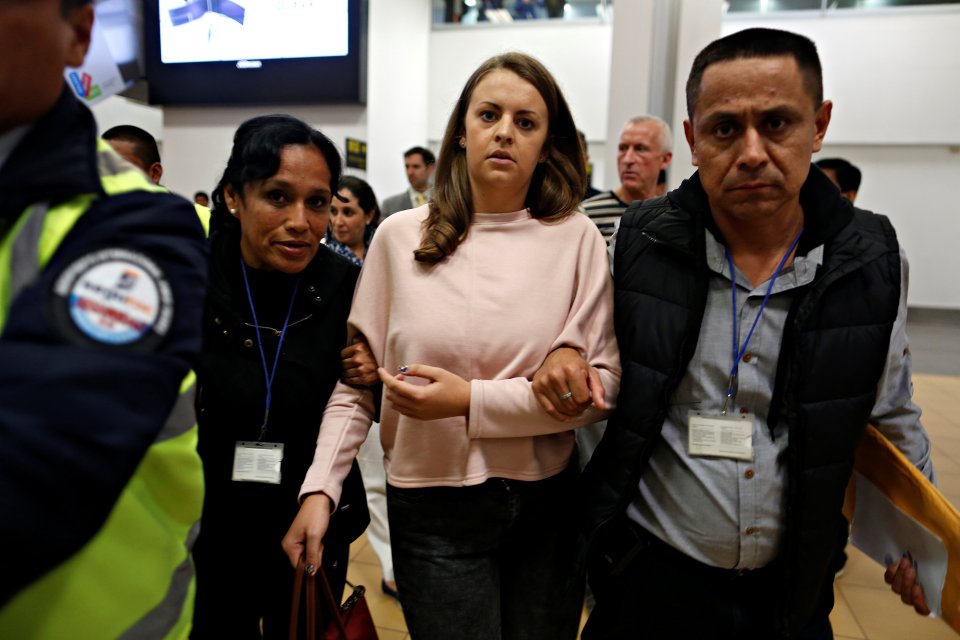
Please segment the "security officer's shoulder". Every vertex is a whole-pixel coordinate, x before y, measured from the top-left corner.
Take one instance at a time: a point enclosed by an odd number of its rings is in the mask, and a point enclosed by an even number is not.
[[[207,247],[204,230],[193,206],[184,199],[169,193],[135,189],[95,199],[66,235],[51,259],[45,274],[47,282],[47,315],[57,333],[71,342],[150,351],[170,348],[177,351],[194,351],[194,326],[198,324],[206,287]]]

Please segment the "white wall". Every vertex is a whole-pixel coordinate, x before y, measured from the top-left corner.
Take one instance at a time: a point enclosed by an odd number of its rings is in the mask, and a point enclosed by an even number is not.
[[[442,138],[448,118],[463,87],[472,72],[486,59],[496,54],[517,50],[538,58],[555,76],[568,102],[577,125],[592,143],[605,140],[607,124],[607,97],[609,92],[611,27],[609,23],[592,22],[559,24],[546,21],[525,23],[434,30],[430,35],[428,114],[428,135],[435,148]],[[594,166],[594,185],[604,184],[602,149],[600,145],[590,144],[591,156]]]
[[[403,152],[410,147],[426,145],[428,138],[428,57],[430,44],[431,14],[431,0],[369,0],[368,77],[367,131],[368,149],[368,180],[380,200],[409,188],[404,169]]]
[[[835,101],[830,137],[838,144],[960,144],[960,118],[956,118],[956,107],[960,100],[960,11],[954,8],[936,8],[935,10],[833,11],[822,17],[803,12],[798,17],[789,12],[771,13],[769,18],[727,16],[723,26],[724,35],[752,26],[767,26],[789,30],[808,36],[817,44],[823,66],[825,96]]]
[[[616,6],[612,34],[612,42],[607,54],[610,59],[610,81],[608,86],[607,119],[605,130],[605,143],[602,155],[605,167],[610,167],[603,176],[606,180],[594,180],[593,185],[600,189],[617,187],[619,183],[616,159],[620,133],[624,122],[632,117],[649,112],[651,84],[651,65],[653,57],[654,0],[636,0],[629,3],[621,3]]]
[[[692,165],[692,157],[684,135],[683,122],[686,118],[686,101],[685,86],[694,58],[706,45],[720,36],[722,21],[722,9],[719,2],[708,5],[700,0],[683,0],[681,10],[678,39],[677,68],[674,102],[675,107],[671,126],[673,130],[673,158],[668,173],[668,189],[674,189],[696,169]]]
[[[368,141],[368,167],[366,176],[381,199],[406,187],[402,155],[404,149],[427,140],[427,56],[430,28],[430,0],[369,0],[368,61],[368,105],[274,105],[251,107],[167,107],[163,109],[163,124],[160,133],[144,126],[161,140],[165,173],[163,183],[173,191],[191,197],[196,190],[211,190],[221,175],[230,151],[234,130],[245,120],[259,114],[283,112],[300,118],[324,132],[343,150],[346,136]],[[125,117],[114,113],[110,117]]]
[[[846,158],[863,170],[863,184],[856,204],[890,216],[911,262],[909,305],[960,310],[960,283],[953,255],[960,232],[960,201],[955,190],[960,181],[960,120],[955,116],[960,99],[960,10],[936,9],[877,12],[828,12],[827,18],[806,14],[777,13],[768,18],[727,16],[722,29],[725,35],[754,25],[781,28],[807,35],[816,42],[823,63],[825,97],[834,101],[833,118],[820,157],[838,156]]]
[[[911,146],[826,145],[818,157],[845,157],[863,171],[863,180],[856,205],[887,215],[896,227],[901,245],[906,250],[910,265],[910,286],[908,303],[913,306],[960,309],[960,286],[954,254],[960,234],[960,210],[956,188],[960,181],[960,153],[945,146]]]
[[[366,138],[366,110],[359,106],[323,106],[270,105],[254,107],[164,107],[163,149],[164,185],[173,191],[191,199],[194,192],[200,190],[210,192],[221,177],[231,150],[233,135],[241,122],[257,115],[273,113],[287,113],[300,118],[328,135],[342,151],[345,137]]]
[[[125,124],[137,126],[147,131],[161,142],[163,131],[163,112],[160,108],[146,105],[118,96],[111,96],[96,104],[91,107],[101,133],[114,126]]]
[[[369,0],[368,75],[368,101],[366,106],[307,106],[277,105],[261,107],[150,107],[113,97],[94,108],[101,131],[116,124],[133,123],[151,132],[160,141],[165,170],[164,184],[179,194],[190,195],[197,190],[210,190],[220,176],[229,153],[233,132],[242,121],[255,115],[280,111],[300,117],[330,136],[342,150],[345,136],[368,141],[368,168],[365,176],[381,199],[407,188],[401,153],[413,145],[438,146],[452,106],[469,75],[486,57],[510,50],[520,50],[538,57],[557,76],[580,128],[587,134],[595,168],[594,184],[603,184],[602,156],[607,124],[606,110],[610,67],[610,24],[591,21],[577,24],[546,22],[486,28],[431,30],[431,0]]]
[[[859,204],[886,214],[893,220],[912,262],[910,305],[960,309],[960,280],[950,258],[960,231],[960,200],[954,190],[960,182],[960,119],[954,115],[960,99],[960,10],[939,9],[889,12],[832,12],[827,19],[807,13],[777,13],[765,18],[726,15],[722,28],[724,34],[750,26],[773,26],[803,33],[816,40],[824,62],[826,94],[835,101],[834,116],[822,155],[847,157],[865,171]],[[609,23],[591,22],[559,24],[546,22],[466,29],[430,29],[430,0],[370,0],[368,106],[165,109],[158,137],[162,140],[167,187],[186,195],[211,188],[224,166],[235,127],[248,116],[278,110],[292,112],[325,131],[341,147],[346,136],[368,140],[368,177],[381,198],[405,188],[401,151],[415,144],[439,142],[454,100],[473,69],[488,56],[515,48],[538,57],[559,79],[579,127],[587,133],[598,188],[616,186],[616,173],[606,141],[610,125],[613,27]],[[716,17],[698,0],[682,0],[677,66],[673,186],[692,171],[682,137],[683,85],[694,54],[716,35]],[[157,134],[157,111],[115,98],[94,109],[102,128],[129,121]],[[624,61],[636,65],[643,55],[631,56],[629,40],[625,38]],[[648,46],[638,38],[636,47]]]
[[[241,122],[256,115],[280,112],[292,114],[320,129],[331,138],[338,147],[343,149],[346,137],[366,139],[366,109],[358,106],[323,106],[281,105],[237,108],[211,107],[198,108],[156,107],[144,105],[115,96],[95,105],[92,109],[101,132],[115,125],[130,124],[143,128],[157,139],[164,165],[163,185],[189,199],[198,189],[210,193],[221,176],[230,152],[234,132]]]

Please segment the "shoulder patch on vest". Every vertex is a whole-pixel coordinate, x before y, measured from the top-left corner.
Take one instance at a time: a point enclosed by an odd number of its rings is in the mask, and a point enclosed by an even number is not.
[[[84,255],[71,262],[57,277],[53,290],[53,310],[56,323],[73,337],[81,337],[87,341],[116,346],[150,346],[168,333],[173,315],[173,297],[169,283],[155,262],[142,253],[120,248],[105,248]]]

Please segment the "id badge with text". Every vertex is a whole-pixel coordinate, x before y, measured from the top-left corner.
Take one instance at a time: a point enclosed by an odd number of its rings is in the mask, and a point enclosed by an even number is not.
[[[753,420],[751,416],[733,416],[717,414],[708,414],[692,411],[688,414],[688,453],[692,456],[716,457],[750,461],[753,457],[752,450]]]
[[[238,441],[236,444],[232,477],[232,481],[241,481],[279,484],[281,479],[281,464],[283,457],[283,443],[278,443],[243,441]]]

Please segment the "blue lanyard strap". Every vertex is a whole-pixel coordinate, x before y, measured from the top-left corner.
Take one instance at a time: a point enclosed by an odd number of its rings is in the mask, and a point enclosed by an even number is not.
[[[286,317],[284,321],[278,342],[272,370],[268,372],[267,363],[260,333],[260,328],[257,318],[247,275],[246,266],[241,257],[240,264],[246,291],[255,329],[256,336],[264,372],[266,384],[265,412],[258,441],[262,439],[266,431],[272,399],[272,387],[278,364],[282,346],[295,302],[299,283],[299,275],[294,285]]]
[[[725,247],[725,256],[729,266],[732,285],[732,342],[733,362],[728,381],[726,396],[720,413],[725,416],[728,404],[734,396],[733,389],[738,374],[739,364],[746,351],[751,338],[768,301],[775,283],[791,253],[797,245],[803,232],[802,228],[783,256],[767,287],[764,297],[742,347],[738,345],[739,334],[738,332],[736,292],[737,287],[735,267],[729,250]]]

